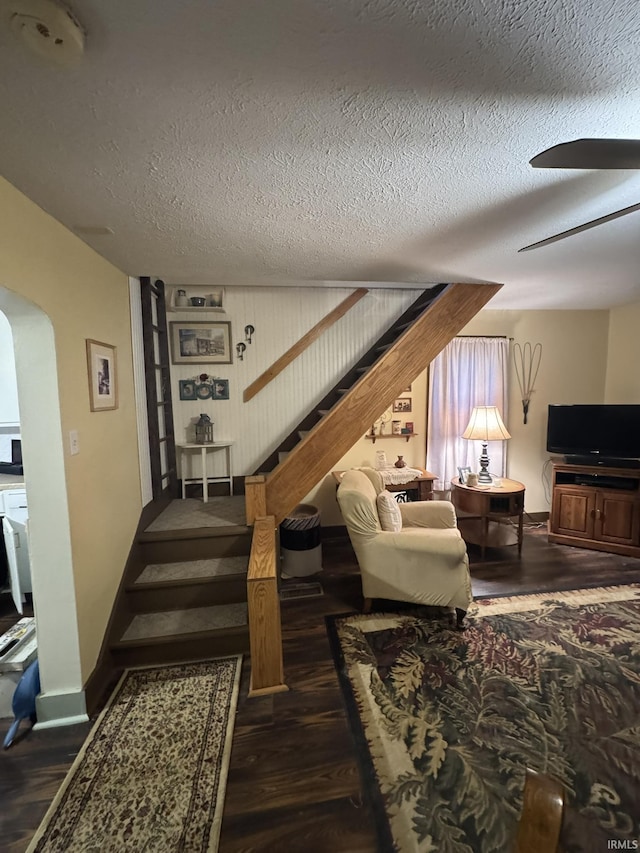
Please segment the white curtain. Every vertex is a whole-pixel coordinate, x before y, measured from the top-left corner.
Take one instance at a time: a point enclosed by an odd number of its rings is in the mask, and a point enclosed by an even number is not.
[[[497,406],[508,430],[508,424],[505,419],[508,401],[507,390],[509,355],[509,342],[507,338],[459,337],[453,340],[432,363],[430,369],[427,452],[426,468],[438,477],[434,487],[441,491],[449,489],[451,480],[458,475],[458,467],[469,467],[478,472],[482,443],[461,438],[474,406]],[[493,441],[488,443],[489,469],[493,475],[504,476],[506,463],[506,442]]]

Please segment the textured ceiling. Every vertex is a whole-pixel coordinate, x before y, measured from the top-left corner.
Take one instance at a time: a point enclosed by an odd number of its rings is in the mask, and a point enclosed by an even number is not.
[[[640,137],[640,10],[627,0],[451,0],[269,0],[135,0],[74,0],[71,7],[87,31],[85,58],[76,69],[56,69],[27,51],[7,25],[6,0],[0,0],[0,173],[66,226],[108,226],[114,234],[82,238],[126,273],[158,275],[170,283],[241,284],[366,281],[402,282],[497,281],[505,283],[490,308],[596,308],[640,300],[640,212],[535,251],[517,255],[518,248],[640,200],[640,172],[532,170],[528,159],[553,144],[583,137]]]

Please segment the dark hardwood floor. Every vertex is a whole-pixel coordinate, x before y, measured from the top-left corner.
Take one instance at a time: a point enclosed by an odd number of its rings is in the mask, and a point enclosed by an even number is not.
[[[247,700],[249,665],[245,659],[232,751],[219,853],[247,853],[251,851],[322,853],[372,853],[377,850],[373,818],[362,796],[357,763],[326,634],[324,616],[361,609],[361,590],[354,556],[347,539],[323,541],[322,597],[282,602],[285,673],[289,692]],[[473,545],[469,549],[475,596],[499,595],[640,582],[640,560],[546,543],[546,527],[528,527],[520,561],[514,547],[488,551],[484,562]],[[0,753],[0,850],[4,853],[23,853],[89,730],[90,724],[60,729],[26,733],[8,750]],[[0,721],[0,738],[4,737],[9,721]]]

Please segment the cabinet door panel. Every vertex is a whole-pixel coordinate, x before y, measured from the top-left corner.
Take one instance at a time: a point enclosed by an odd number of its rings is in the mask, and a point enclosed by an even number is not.
[[[597,496],[596,511],[595,536],[602,541],[623,544],[638,545],[638,501],[635,495],[627,494],[599,492]]]
[[[590,490],[581,491],[574,489],[564,489],[556,486],[554,493],[554,502],[552,512],[552,528],[555,533],[576,537],[593,538],[595,507],[595,495]]]

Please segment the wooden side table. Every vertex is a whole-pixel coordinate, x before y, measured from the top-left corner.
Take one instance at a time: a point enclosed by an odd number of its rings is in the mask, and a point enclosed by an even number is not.
[[[203,494],[203,503],[208,502],[208,482],[229,482],[229,495],[233,497],[233,481],[231,463],[231,449],[233,442],[214,442],[210,444],[184,443],[176,445],[181,453],[180,465],[182,482],[182,500],[186,498],[186,482],[202,482]],[[207,476],[207,453],[219,451],[225,450],[226,474],[220,477]],[[201,457],[202,473],[201,477],[184,477],[186,454],[200,449]]]
[[[517,481],[501,477],[501,486],[481,486],[471,487],[461,484],[458,477],[451,481],[451,499],[457,511],[464,514],[460,520],[475,518],[481,519],[479,532],[470,526],[463,536],[465,540],[479,544],[481,548],[481,558],[484,559],[486,547],[494,545],[515,544],[504,537],[504,522],[510,518],[518,517],[517,535],[518,555],[521,555],[523,536],[523,522],[525,486]],[[495,522],[493,531],[490,526],[490,522]]]
[[[433,499],[433,483],[438,477],[425,469],[418,469],[417,466],[411,466],[422,472],[421,475],[406,483],[400,484],[385,484],[385,489],[390,492],[413,491],[417,492],[417,500],[421,501]],[[338,484],[339,484],[344,471],[336,470],[331,473]]]

